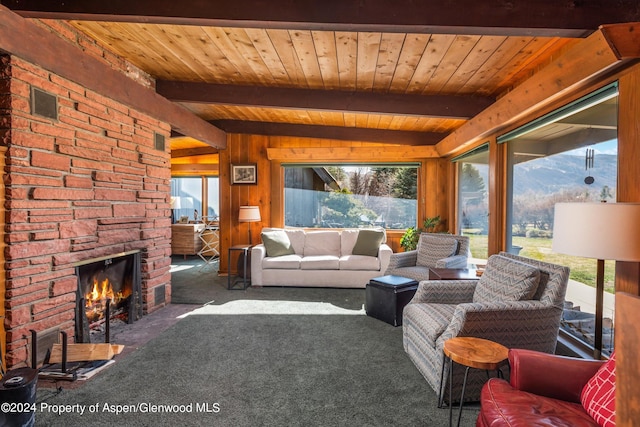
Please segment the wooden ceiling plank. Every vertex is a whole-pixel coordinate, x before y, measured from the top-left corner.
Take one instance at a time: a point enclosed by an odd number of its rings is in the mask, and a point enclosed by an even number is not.
[[[289,31],[292,42],[301,66],[304,71],[306,81],[309,88],[321,89],[324,85],[322,79],[322,75],[316,54],[312,35],[310,31],[298,30]]]
[[[382,93],[333,91],[306,89],[209,84],[205,83],[158,80],[155,85],[158,93],[167,98],[177,102],[200,103],[213,103],[282,108],[328,110],[390,114],[404,114],[408,115],[467,119],[474,116],[492,103],[494,99],[486,97],[464,96],[386,94]]]
[[[31,0],[3,0],[2,4],[28,17],[62,19],[102,20],[193,25],[275,28],[306,30],[430,33],[485,35],[530,35],[576,37],[585,37],[604,23],[640,21],[640,11],[635,0],[596,0],[585,2],[525,0],[506,2],[499,0],[459,0],[455,2],[399,0],[393,2],[393,14],[389,10],[389,3],[384,1],[338,0],[324,0],[321,7],[313,7],[307,2],[247,0],[236,0],[232,2],[217,2],[214,8],[207,2],[176,2],[172,0],[88,2],[84,0]]]
[[[473,50],[477,44],[481,37],[477,36],[457,35],[454,41],[449,48],[442,59],[442,63],[433,73],[425,91],[429,93],[440,93],[452,77],[456,72],[458,68]]]
[[[434,73],[441,65],[444,57],[450,48],[455,39],[455,36],[449,35],[432,35],[417,65],[414,73],[406,89],[406,93],[429,93],[433,94],[438,92],[430,90],[429,83]]]
[[[298,87],[308,87],[305,76],[298,57],[293,45],[289,32],[284,30],[277,30],[267,29],[266,31],[271,40],[279,59],[288,75],[290,85]]]
[[[530,38],[518,37],[508,37],[485,63],[483,68],[478,71],[473,80],[469,82],[461,94],[468,93],[487,95],[493,91],[494,85],[490,82],[496,81],[495,77],[499,75],[502,71],[518,53],[522,51],[523,47],[527,44]]]
[[[284,123],[252,122],[248,122],[229,120],[213,121],[218,126],[230,133],[282,136],[291,136],[352,141],[362,141],[409,145],[432,145],[442,139],[443,135],[438,133],[402,131],[393,131],[377,129],[357,128],[349,128],[338,126],[308,125],[303,125]]]
[[[406,34],[383,33],[380,43],[380,49],[378,61],[374,77],[373,90],[376,92],[387,92],[390,88],[404,41]]]
[[[404,93],[407,89],[408,84],[414,75],[416,67],[424,55],[425,49],[429,41],[431,36],[427,34],[407,34],[392,81],[391,86],[391,91],[400,93]]]
[[[96,22],[91,23],[84,21],[72,21],[70,24],[87,35],[95,40],[104,47],[116,54],[122,54],[118,51],[118,47],[126,43],[127,49],[127,60],[146,72],[152,71],[156,68],[162,70],[167,70],[162,75],[155,74],[154,78],[178,78],[187,74],[184,72],[170,72],[175,68],[167,55],[164,55],[159,46],[148,41],[143,40],[139,35],[140,31],[131,31],[133,27],[129,24]]]
[[[266,29],[253,29],[249,28],[244,30],[250,39],[258,54],[266,65],[276,83],[283,84],[289,84],[291,83],[286,69],[278,55],[275,47]]]
[[[443,156],[459,153],[467,147],[485,137],[496,133],[525,118],[534,114],[536,110],[561,98],[582,85],[592,82],[597,76],[610,71],[614,68],[623,64],[612,49],[602,31],[597,31],[586,39],[575,45],[560,57],[515,88],[508,94],[497,101],[437,144],[438,152]]]
[[[497,87],[513,87],[519,82],[529,77],[532,72],[532,66],[540,56],[548,59],[550,50],[555,50],[554,46],[560,39],[550,38],[536,38],[531,39],[527,45],[510,63],[509,69],[505,69],[501,76],[501,81],[497,82]]]
[[[492,57],[501,44],[505,41],[506,37],[502,36],[482,36],[468,56],[461,63],[454,74],[447,83],[447,92],[460,93],[470,93],[464,89],[468,82],[474,79],[474,77],[479,70],[484,68],[484,64]]]
[[[237,69],[206,31],[201,27],[194,27],[193,37],[183,38],[182,42],[186,44],[192,52],[191,58],[194,58],[199,67],[207,70],[208,74],[201,79],[206,82],[231,83],[238,80],[241,76]]]
[[[223,31],[236,52],[242,57],[249,68],[251,74],[255,76],[258,83],[263,84],[272,84],[276,81],[269,68],[265,63],[262,56],[258,52],[251,39],[244,29],[230,28],[224,28]]]
[[[10,11],[0,5],[0,50],[12,54],[72,81],[98,93],[108,94],[111,99],[122,103],[169,124],[183,134],[194,137],[215,147],[222,148],[226,147],[226,136],[224,132],[196,116],[188,110],[169,101],[152,90],[137,83],[121,72],[113,69],[108,65],[84,53],[79,49],[50,32]]]
[[[358,33],[357,69],[356,84],[357,90],[366,91],[372,90],[373,86],[374,78],[378,61],[378,56],[380,49],[380,45],[382,33],[365,33]]]
[[[343,90],[356,90],[357,63],[357,34],[352,32],[336,32],[336,47],[340,84],[340,88]]]
[[[233,40],[231,40],[225,28],[205,27],[203,29],[217,46],[220,51],[224,52],[230,63],[234,64],[234,67],[237,69],[238,73],[247,84],[252,83],[250,84],[260,83],[260,78],[252,72],[253,69],[247,60],[237,48]]]
[[[356,116],[358,115],[351,113],[345,113],[343,114],[344,120],[344,126],[347,127],[356,127]]]
[[[337,56],[336,42],[334,33],[325,31],[312,31],[311,34],[313,39],[321,76],[322,74],[323,87],[327,90],[340,88],[340,80]]]
[[[147,47],[146,51],[152,49],[156,45],[160,47],[157,51],[172,55],[174,60],[167,61],[168,64],[181,65],[181,71],[174,73],[177,76],[187,76],[194,75],[203,80],[207,80],[210,71],[200,65],[200,61],[191,61],[190,58],[198,58],[203,55],[201,46],[194,49],[187,43],[176,43],[175,40],[192,40],[197,37],[193,35],[193,30],[198,28],[188,27],[180,27],[173,25],[163,25],[161,26],[144,24],[140,26],[139,38],[142,38],[142,45]]]
[[[235,45],[237,50],[245,59],[253,71],[253,74],[258,77],[258,81],[262,84],[272,84],[276,82],[275,77],[267,64],[265,63],[263,55],[260,54],[257,47],[245,29],[226,28],[225,31],[230,39]]]

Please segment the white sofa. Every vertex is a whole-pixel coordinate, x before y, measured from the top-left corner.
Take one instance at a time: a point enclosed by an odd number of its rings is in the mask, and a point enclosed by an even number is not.
[[[251,286],[286,286],[319,287],[364,288],[371,278],[382,276],[388,267],[392,250],[386,243],[386,235],[383,229],[306,230],[302,229],[264,229],[262,234],[263,242],[251,249]],[[267,249],[273,247],[267,239],[265,232],[269,235],[272,231],[285,240],[284,244],[290,243],[289,250],[282,253],[271,252],[280,256],[268,256]],[[376,248],[377,241],[368,246],[374,233],[382,233],[381,241]],[[361,254],[368,252],[375,256]],[[361,230],[363,234],[359,237]]]

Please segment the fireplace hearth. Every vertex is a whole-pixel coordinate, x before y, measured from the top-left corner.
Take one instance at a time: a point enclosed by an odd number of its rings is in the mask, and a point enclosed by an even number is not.
[[[78,278],[78,284],[75,320],[75,342],[79,343],[100,342],[109,342],[109,331],[112,323],[132,323],[142,317],[141,286],[140,277],[141,273],[140,252],[136,251],[83,261],[76,266],[76,274]]]

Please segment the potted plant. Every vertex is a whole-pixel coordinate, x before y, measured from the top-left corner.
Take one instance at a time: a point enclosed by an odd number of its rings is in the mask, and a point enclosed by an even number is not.
[[[420,228],[413,227],[409,227],[402,236],[400,240],[400,245],[406,251],[415,250],[417,246],[420,235],[423,232],[433,232],[436,228],[441,222],[440,216],[426,218],[423,222],[423,226]]]

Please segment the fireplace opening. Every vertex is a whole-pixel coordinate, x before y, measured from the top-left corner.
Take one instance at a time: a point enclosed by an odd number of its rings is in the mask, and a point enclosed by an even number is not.
[[[79,343],[100,342],[109,342],[109,335],[111,327],[134,322],[142,316],[141,286],[140,273],[140,251],[88,260],[76,266],[76,274],[78,278],[78,286],[76,302],[75,325],[75,341]]]

